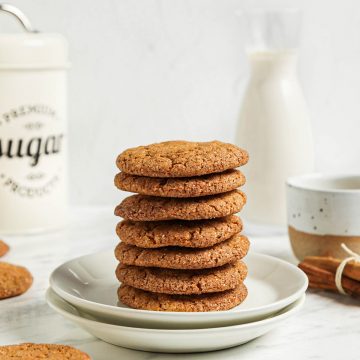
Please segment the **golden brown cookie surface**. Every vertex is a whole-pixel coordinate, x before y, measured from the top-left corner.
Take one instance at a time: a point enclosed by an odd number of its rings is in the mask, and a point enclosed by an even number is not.
[[[241,259],[247,254],[249,247],[249,242],[246,236],[238,234],[225,241],[208,248],[194,249],[178,247],[170,247],[158,249],[145,249],[123,243],[120,243],[115,250],[115,256],[122,264],[149,267],[154,267],[176,269],[201,269],[217,267]]]
[[[9,247],[4,241],[0,240],[0,257],[4,256],[9,250]]]
[[[116,175],[114,182],[117,187],[122,190],[147,195],[166,197],[173,197],[178,198],[195,197],[211,195],[227,192],[235,189],[241,186],[245,183],[245,176],[238,170],[231,169],[224,172],[188,178],[160,178],[131,175],[122,172]]]
[[[234,263],[215,268],[196,270],[181,270],[154,268],[149,268],[119,264],[116,270],[116,277],[124,284],[140,289],[157,293],[176,294],[198,294],[225,291],[236,287],[247,277],[247,267],[241,260]]]
[[[52,344],[43,344],[23,343],[25,344],[2,346],[0,346],[0,360],[35,360],[39,359],[60,360],[90,360],[89,355],[79,350],[69,346],[64,345]]]
[[[158,248],[168,246],[177,246],[193,248],[200,248],[209,247],[221,242],[229,238],[242,230],[242,222],[237,216],[233,215],[227,217],[209,220],[187,221],[178,220],[154,222],[139,222],[124,220],[118,223],[116,230],[117,234],[121,240],[125,243],[145,248]]]
[[[203,142],[173,141],[159,143],[128,149],[119,155],[116,162],[119,169],[126,173],[134,175],[156,177],[183,177],[196,176],[220,172],[246,164],[248,160],[248,153],[244,150],[234,145],[225,143],[219,141]]]
[[[2,299],[17,296],[22,294],[28,290],[32,284],[33,280],[32,276],[28,270],[24,267],[11,264],[3,262],[0,262],[0,299]]]
[[[234,190],[229,192],[221,194],[208,196],[197,198],[180,198],[182,199],[156,197],[143,195],[133,195],[126,198],[115,208],[115,215],[120,216],[128,220],[139,221],[155,221],[179,219],[182,220],[191,220],[210,219],[222,217],[234,214],[240,211],[246,202],[246,197],[244,193],[238,190]]]
[[[154,293],[138,289],[125,285],[121,285],[118,290],[118,296],[120,301],[126,305],[133,308],[146,310],[159,311],[186,312],[197,312],[220,311],[228,310],[238,305],[245,300],[247,293],[247,287],[242,283],[233,289],[222,292],[187,296],[189,295],[174,295]]]

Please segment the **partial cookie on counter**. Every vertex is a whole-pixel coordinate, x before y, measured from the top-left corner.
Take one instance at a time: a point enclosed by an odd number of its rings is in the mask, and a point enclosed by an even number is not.
[[[3,299],[20,295],[28,290],[32,284],[33,280],[31,273],[25,268],[21,266],[14,265],[4,262],[0,262],[0,299]]]
[[[140,289],[157,293],[174,294],[198,294],[225,291],[236,287],[247,277],[247,267],[241,260],[237,262],[225,265],[221,267],[197,270],[181,270],[154,268],[149,268],[119,264],[116,270],[116,275],[119,281],[127,285]]]
[[[140,222],[125,220],[118,223],[116,230],[118,236],[124,243],[145,248],[157,248],[169,246],[178,246],[192,248],[200,248],[209,247],[228,239],[242,230],[242,223],[239,217],[232,215],[231,216],[215,219],[208,220],[186,221],[179,220],[155,222]]]
[[[126,173],[134,175],[156,177],[186,177],[197,176],[220,172],[247,164],[248,158],[248,153],[244,150],[234,145],[225,143],[219,141],[203,142],[173,141],[159,143],[128,149],[119,155],[116,162],[119,169]]]
[[[9,250],[9,247],[4,241],[0,240],[0,257],[4,256]]]
[[[174,295],[154,293],[138,289],[125,285],[121,285],[118,290],[118,296],[120,301],[126,305],[133,308],[146,310],[159,311],[186,312],[197,312],[220,311],[228,310],[238,305],[244,301],[247,295],[247,289],[244,284],[240,284],[233,289],[222,292],[188,296],[186,295]]]
[[[77,349],[70,346],[54,344],[45,344],[23,343],[25,344],[14,345],[0,346],[0,359],[5,360],[31,360],[40,359],[63,360],[90,360],[90,356],[83,352]]]
[[[156,249],[146,249],[126,244],[121,242],[115,249],[115,256],[122,264],[149,267],[154,267],[174,269],[201,269],[217,267],[239,260],[247,254],[250,243],[246,236],[235,234],[232,238],[208,248],[195,249],[175,247]]]
[[[115,208],[115,215],[120,216],[128,220],[139,221],[155,221],[179,219],[180,220],[194,220],[218,218],[234,214],[240,211],[246,202],[246,197],[244,193],[238,190],[234,190],[226,193],[197,198],[166,198],[143,195],[133,195],[126,198]]]
[[[114,181],[116,187],[122,190],[147,195],[166,197],[173,197],[178,198],[195,197],[218,194],[231,191],[245,184],[245,176],[238,170],[231,169],[224,172],[188,178],[160,178],[132,175],[122,172],[116,175]]]

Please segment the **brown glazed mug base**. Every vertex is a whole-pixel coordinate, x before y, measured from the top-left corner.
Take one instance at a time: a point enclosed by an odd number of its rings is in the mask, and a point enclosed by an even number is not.
[[[353,251],[360,254],[360,236],[348,236],[326,235],[320,235],[307,233],[299,231],[289,225],[288,232],[293,252],[299,261],[301,261],[307,256],[328,256],[341,259],[345,258],[349,256],[341,247],[342,242],[346,245]]]

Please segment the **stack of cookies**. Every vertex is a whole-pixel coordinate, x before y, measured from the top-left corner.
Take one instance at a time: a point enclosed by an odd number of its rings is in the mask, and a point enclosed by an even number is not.
[[[206,311],[227,310],[241,303],[247,295],[247,290],[243,282],[247,274],[247,266],[240,260],[248,253],[249,241],[245,236],[240,234],[242,227],[241,220],[234,214],[240,211],[246,202],[246,196],[237,188],[245,183],[244,175],[236,168],[247,163],[248,155],[246,151],[233,145],[215,141],[202,143],[181,141],[171,141],[128,149],[118,156],[117,165],[121,172],[115,176],[115,185],[122,190],[137,193],[124,199],[115,209],[115,214],[125,219],[117,225],[117,233],[121,240],[115,250],[115,256],[120,262],[116,270],[116,275],[121,284],[118,291],[119,301],[131,307],[141,309],[163,311]]]

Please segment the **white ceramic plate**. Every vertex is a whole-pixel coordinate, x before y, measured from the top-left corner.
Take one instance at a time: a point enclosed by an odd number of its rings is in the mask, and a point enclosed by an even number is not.
[[[114,274],[117,263],[112,251],[84,256],[70,261],[57,268],[50,277],[50,283],[53,290],[64,299],[82,311],[94,316],[101,321],[115,323],[120,325],[147,328],[178,329],[203,328],[233,325],[263,319],[290,304],[302,296],[308,286],[308,280],[304,273],[295,266],[279,259],[262,254],[250,253],[245,259],[249,269],[249,275],[245,282],[249,293],[247,299],[240,305],[228,311],[191,313],[177,312],[163,312],[131,309],[118,302],[117,295],[117,290],[119,283]]]
[[[305,294],[299,299],[270,318],[246,324],[224,327],[206,329],[176,330],[152,329],[128,327],[110,324],[91,320],[83,318],[75,307],[65,301],[60,297],[50,288],[46,294],[46,298],[49,305],[56,311],[71,321],[75,323],[87,331],[94,336],[106,342],[116,345],[137,350],[157,352],[168,352],[179,353],[211,351],[223,349],[243,344],[264,334],[281,324],[284,320],[293,315],[300,309],[305,300]]]

